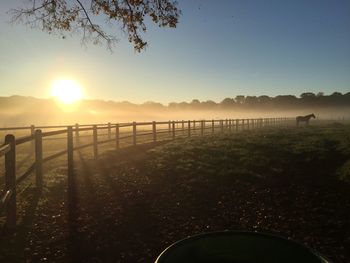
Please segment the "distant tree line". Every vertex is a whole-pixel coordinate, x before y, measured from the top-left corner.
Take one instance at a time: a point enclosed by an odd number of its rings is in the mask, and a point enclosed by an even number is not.
[[[324,95],[324,93],[320,92],[316,94],[311,92],[305,92],[298,97],[291,95],[280,95],[275,97],[271,97],[266,95],[258,96],[249,96],[239,95],[233,98],[226,98],[218,103],[211,100],[203,101],[202,102],[197,99],[195,99],[190,102],[185,102],[177,103],[175,102],[169,103],[168,107],[172,109],[261,109],[282,108],[287,109],[317,107],[341,107],[350,106],[350,92],[343,94],[339,92],[335,92],[330,95]],[[148,102],[149,106],[154,103]]]
[[[325,95],[321,92],[316,94],[311,92],[305,92],[298,97],[291,95],[281,95],[273,97],[264,95],[260,96],[249,96],[239,95],[232,98],[225,98],[220,102],[216,102],[211,100],[201,101],[194,99],[190,102],[172,102],[166,105],[156,102],[149,101],[141,104],[136,104],[126,101],[118,102],[114,101],[94,100],[85,100],[80,104],[87,109],[96,109],[99,111],[113,111],[117,110],[128,111],[139,111],[140,109],[149,110],[237,110],[283,110],[321,108],[335,108],[350,107],[350,92],[343,94],[336,91],[330,95]],[[3,112],[8,112],[7,110],[14,108],[18,109],[23,107],[23,111],[37,111],[42,108],[51,109],[56,108],[54,100],[50,99],[41,99],[30,97],[17,96],[15,95],[10,97],[0,97],[0,108]]]

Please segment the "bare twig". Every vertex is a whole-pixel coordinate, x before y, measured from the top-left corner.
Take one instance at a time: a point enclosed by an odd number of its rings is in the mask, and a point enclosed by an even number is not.
[[[148,44],[141,37],[140,30],[146,32],[146,26],[143,19],[148,16],[156,23],[163,27],[175,27],[177,23],[180,12],[177,8],[176,0],[140,0],[136,1],[126,0],[90,0],[89,8],[80,0],[76,0],[68,4],[68,0],[33,0],[33,5],[28,8],[23,8],[11,10],[12,14],[11,22],[22,22],[32,27],[41,27],[42,30],[51,33],[58,33],[62,34],[66,32],[80,33],[82,37],[82,43],[84,44],[90,41],[95,44],[105,42],[110,50],[112,45],[117,42],[116,34],[108,34],[104,26],[93,22],[93,16],[104,16],[108,19],[108,23],[113,26],[121,24],[121,30],[127,34],[129,42],[133,43],[134,49],[139,52]]]

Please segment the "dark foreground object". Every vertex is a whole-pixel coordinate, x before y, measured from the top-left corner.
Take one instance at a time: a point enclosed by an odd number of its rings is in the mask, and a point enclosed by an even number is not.
[[[276,262],[293,263],[297,262],[320,263],[327,263],[327,261],[306,247],[296,242],[277,236],[253,232],[239,232],[228,231],[224,232],[215,232],[198,235],[178,241],[164,250],[155,263],[176,263],[180,262],[197,263],[212,263],[216,262],[225,263],[234,263],[238,262],[247,263],[267,262],[272,263]]]

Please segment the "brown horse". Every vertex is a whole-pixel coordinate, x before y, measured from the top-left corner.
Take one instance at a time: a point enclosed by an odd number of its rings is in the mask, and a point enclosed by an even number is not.
[[[310,115],[302,116],[297,116],[296,119],[296,125],[299,126],[299,122],[305,122],[307,126],[309,124],[309,120],[312,118],[316,118],[314,114],[308,114]]]

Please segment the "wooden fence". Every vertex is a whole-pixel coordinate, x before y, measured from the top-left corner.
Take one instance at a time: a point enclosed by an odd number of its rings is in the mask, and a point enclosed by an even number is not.
[[[96,160],[98,158],[98,145],[114,142],[115,149],[119,149],[121,144],[124,140],[128,140],[130,145],[136,145],[139,143],[146,142],[146,140],[138,141],[144,137],[148,136],[150,141],[154,142],[166,139],[174,139],[178,137],[190,137],[196,135],[202,136],[208,134],[212,134],[216,132],[234,132],[240,130],[263,128],[261,127],[281,125],[289,123],[290,118],[261,118],[257,119],[236,119],[214,120],[199,120],[155,122],[110,123],[106,124],[59,126],[39,126],[0,128],[0,131],[13,130],[25,130],[30,131],[30,135],[17,138],[12,134],[6,135],[4,143],[0,148],[0,158],[5,156],[5,183],[3,191],[0,194],[0,214],[5,213],[6,219],[5,227],[13,230],[16,226],[16,185],[20,183],[34,172],[37,191],[41,192],[43,185],[43,164],[64,155],[67,155],[67,161],[68,203],[73,195],[72,187],[74,180],[74,160],[73,155],[74,151],[92,147],[93,156]],[[25,172],[18,176],[16,172],[16,147],[25,143],[31,143],[32,145],[35,159]],[[59,151],[44,158],[43,155],[43,139],[57,135],[65,135],[66,143],[66,149]],[[92,142],[83,144],[79,141],[81,137],[80,133],[86,131],[92,132]],[[102,140],[98,140],[98,131],[107,130],[107,139]],[[46,129],[59,129],[57,130],[42,132]]]

